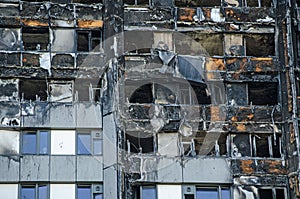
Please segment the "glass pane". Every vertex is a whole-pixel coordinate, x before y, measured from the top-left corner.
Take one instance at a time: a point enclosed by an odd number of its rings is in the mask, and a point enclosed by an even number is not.
[[[33,187],[22,187],[21,192],[21,199],[35,199],[35,188]]]
[[[37,139],[36,137],[36,133],[24,133],[22,137],[22,153],[25,154],[36,154],[36,143]]]
[[[91,153],[90,148],[91,150],[91,135],[89,134],[78,134],[78,154],[89,154]]]
[[[142,198],[140,199],[155,199],[156,197],[156,191],[155,187],[143,187],[142,190]]]
[[[48,196],[47,191],[48,190],[46,185],[42,185],[38,187],[38,197],[39,195],[38,199],[47,199],[47,194]]]
[[[91,188],[89,187],[78,187],[77,195],[78,193],[78,199],[90,199],[91,197]]]
[[[98,139],[94,139],[93,142],[94,142],[94,146],[92,147],[94,147],[93,152],[94,155],[102,155],[102,149],[103,141],[102,143],[103,140]]]
[[[48,154],[48,131],[41,131],[39,135],[40,135],[39,140],[40,138],[39,142],[40,144],[39,149],[39,153],[42,154]]]
[[[94,199],[103,199],[103,194],[95,194],[94,197]]]
[[[222,195],[222,199],[230,199],[230,189],[228,188],[222,188],[221,193]]]
[[[199,199],[218,199],[218,193],[216,188],[200,188],[202,189],[197,189],[196,194],[196,198]]]

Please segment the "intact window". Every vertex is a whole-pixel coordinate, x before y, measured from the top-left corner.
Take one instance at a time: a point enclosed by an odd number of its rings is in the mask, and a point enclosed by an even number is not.
[[[217,188],[197,188],[196,191],[196,198],[199,199],[218,199],[218,192]]]
[[[87,131],[78,131],[77,134],[77,154],[82,155],[102,155],[103,151],[102,152],[103,144],[102,135],[100,132],[94,131],[91,132]]]
[[[196,199],[230,199],[230,188],[228,187],[223,187],[220,186],[216,187],[197,187],[196,190]]]
[[[22,135],[22,154],[35,154],[44,155],[49,154],[49,132],[47,131],[38,131],[36,132],[23,132]]]
[[[155,196],[157,195],[156,192],[156,187],[154,186],[142,186],[141,189],[141,199],[154,199],[158,198]]]
[[[48,190],[48,186],[46,185],[41,185],[38,184],[34,185],[22,185],[21,188],[21,194],[20,194],[22,199],[48,199],[49,197]]]
[[[102,185],[77,185],[77,199],[103,199],[103,190]]]

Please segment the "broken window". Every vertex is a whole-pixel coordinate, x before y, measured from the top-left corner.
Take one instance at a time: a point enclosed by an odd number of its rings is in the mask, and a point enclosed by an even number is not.
[[[150,1],[152,0],[124,0],[124,4],[127,5],[137,5],[135,6],[140,5],[144,5],[142,6],[146,5],[150,5]]]
[[[100,90],[101,80],[97,79],[76,79],[74,84],[74,88],[76,93],[77,99],[79,101],[100,101]]]
[[[269,157],[280,158],[281,156],[281,138],[277,133],[276,135],[272,134],[255,134],[257,135],[252,135],[253,145],[254,152],[254,156],[259,157]]]
[[[102,145],[103,147],[102,139],[102,135],[100,132],[92,131],[93,132],[85,131],[78,131],[77,134],[77,154],[82,155],[102,155]]]
[[[49,137],[50,135],[48,131],[37,131],[32,132],[23,132],[22,135],[22,154],[35,154],[44,155],[49,154],[49,142],[50,138]]]
[[[27,185],[21,185],[21,191],[20,189],[21,194],[20,194],[22,199],[24,198],[25,199],[29,198],[32,199],[47,199],[49,198],[48,189],[49,191],[48,185],[39,184],[33,185],[29,185],[25,184]]]
[[[129,96],[129,102],[132,103],[152,103],[154,102],[153,99],[152,84],[145,84],[135,90],[134,91],[130,96],[130,93],[129,93],[131,89],[130,88],[131,86],[129,85],[125,87],[127,88],[126,90],[128,91],[126,96]]]
[[[153,32],[151,31],[125,31],[124,34],[124,44],[125,52],[134,53],[150,53],[151,51],[152,46],[153,42]]]
[[[248,92],[249,104],[258,105],[276,105],[278,102],[278,84],[274,82],[251,82],[249,83],[248,84]]]
[[[278,102],[278,83],[276,82],[250,82],[248,83],[231,83],[227,84],[227,91],[228,103],[232,105],[237,105],[241,106],[250,105],[276,105]]]
[[[267,157],[280,158],[281,156],[281,139],[280,135],[275,134],[277,135],[271,134],[232,134],[231,137],[231,153],[232,157],[243,157],[247,156],[260,157]]]
[[[245,56],[245,52],[243,40],[243,35],[239,34],[226,34],[224,35],[225,43],[225,54],[231,56]]]
[[[130,103],[145,103],[168,104],[174,104],[178,103],[183,104],[210,104],[210,95],[209,97],[206,84],[196,83],[195,82],[183,83],[178,82],[178,84],[168,85],[163,85],[155,83],[153,84],[145,84],[137,88],[136,84],[139,85],[143,82],[131,82],[127,81],[126,86],[126,96],[129,100]]]
[[[49,42],[49,29],[47,28],[22,28],[22,36],[23,46],[24,50],[43,51],[49,50],[48,46]]]
[[[210,34],[202,33],[198,31],[191,31],[193,32],[189,32],[185,33],[186,37],[181,34],[177,34],[175,35],[176,43],[176,52],[180,54],[188,54],[201,55],[205,54],[206,55],[213,56],[217,55],[221,56],[224,54],[223,45],[223,35],[221,34]]]
[[[198,102],[194,102],[191,104],[211,104],[211,100],[209,94],[208,95],[208,90],[206,84],[201,84],[197,83],[199,84],[191,84],[191,86],[193,89],[196,95],[197,101]]]
[[[227,85],[227,93],[228,103],[232,105],[235,105],[244,106],[248,104],[247,86],[247,84],[243,83],[230,83],[228,84]]]
[[[252,143],[250,143],[250,141],[249,134],[234,134],[236,135],[231,135],[231,156],[234,157],[240,157],[251,156],[251,149]]]
[[[285,199],[286,197],[285,189],[283,188],[260,188],[259,191],[259,197],[265,199]]]
[[[146,133],[142,132],[131,132],[126,134],[126,138],[127,142],[126,149],[128,152],[137,153],[149,153],[154,152],[154,139],[153,134]]]
[[[205,1],[201,0],[175,0],[175,5],[181,7],[203,7],[207,6],[208,7],[221,6],[221,0],[203,0]]]
[[[225,51],[226,55],[235,56],[245,56],[263,57],[274,56],[275,54],[275,45],[274,34],[270,33],[271,34],[249,34],[245,35],[239,34],[225,34]]]
[[[78,30],[77,33],[77,51],[86,52],[92,51],[95,52],[100,52],[100,51],[102,48],[102,34],[101,30]]]
[[[245,38],[246,54],[247,56],[264,57],[271,56],[275,55],[275,43],[274,34],[248,34],[243,37]]]
[[[22,100],[42,101],[46,101],[47,99],[47,85],[46,80],[34,80],[24,79],[20,79],[19,82],[19,95]]]
[[[153,35],[154,40],[153,47],[154,49],[158,49],[162,50],[171,51],[173,50],[173,34],[168,32],[167,33],[161,32],[154,32]]]
[[[71,82],[64,82],[66,83],[60,82],[53,82],[49,83],[49,89],[50,101],[53,102],[72,102],[73,98],[73,92],[72,87],[73,87]]]

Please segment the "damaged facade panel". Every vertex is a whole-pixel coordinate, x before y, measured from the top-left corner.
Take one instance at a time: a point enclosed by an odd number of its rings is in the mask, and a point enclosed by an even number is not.
[[[0,84],[0,101],[15,101],[19,98],[18,96],[19,84],[18,86],[19,81],[16,79],[1,79]]]
[[[203,54],[209,56],[222,56],[224,52],[223,49],[223,35],[221,34],[206,34],[195,31],[196,32],[191,32],[181,33],[185,35],[186,36],[184,36],[180,34],[176,34],[177,38],[176,39],[176,49],[177,53],[182,54],[197,55],[201,55]],[[184,39],[188,38],[193,40]],[[181,39],[184,38],[183,40]],[[198,47],[201,46],[200,48]]]
[[[175,0],[175,5],[179,7],[210,7],[221,6],[221,1],[217,0],[212,1],[208,1],[192,0],[187,0],[189,1],[181,0]]]
[[[75,31],[71,29],[52,29],[52,33],[51,51],[54,52],[75,52]],[[45,39],[47,40],[46,37]]]
[[[167,28],[172,29],[174,26],[174,22],[173,9],[169,8],[158,8],[152,11],[150,10],[146,10],[138,11],[140,10],[135,11],[128,9],[124,12],[125,27],[128,27],[128,29],[131,27],[136,27],[140,26],[151,27]]]

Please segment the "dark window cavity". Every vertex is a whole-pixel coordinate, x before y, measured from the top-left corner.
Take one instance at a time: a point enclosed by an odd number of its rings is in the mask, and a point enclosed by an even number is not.
[[[86,52],[92,51],[95,52],[100,52],[101,47],[102,48],[101,44],[102,38],[102,34],[100,30],[78,30],[77,33],[77,51]]]
[[[278,102],[278,88],[277,83],[269,82],[271,83],[266,82],[260,83],[262,82],[250,82],[252,83],[248,83],[248,92],[249,104],[258,105],[276,105]]]
[[[46,80],[34,80],[24,79],[20,79],[19,84],[19,92],[20,98],[24,100],[39,101],[46,101],[47,99],[47,85]]]
[[[48,28],[22,28],[22,38],[24,51],[25,50],[32,51],[30,50],[37,51],[44,51],[48,50],[49,38],[49,32]]]

